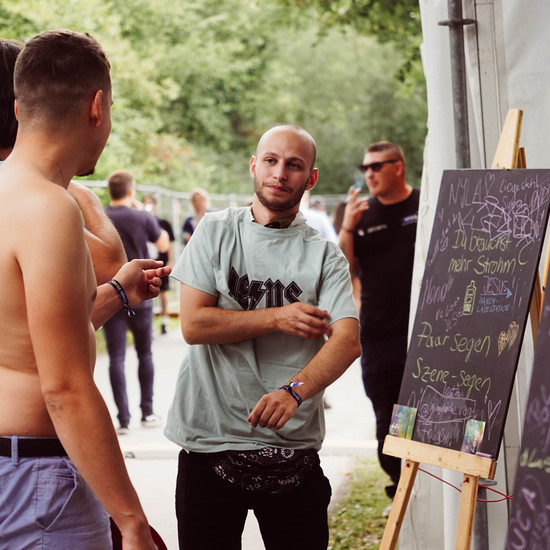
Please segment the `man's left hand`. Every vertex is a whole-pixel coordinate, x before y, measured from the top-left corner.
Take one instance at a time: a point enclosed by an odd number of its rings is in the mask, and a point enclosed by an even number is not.
[[[133,307],[146,300],[154,298],[160,294],[161,277],[169,275],[171,271],[171,266],[163,266],[163,262],[154,260],[144,259],[135,259],[125,264],[115,276],[125,290],[128,300],[130,306]]]
[[[260,399],[252,411],[248,419],[251,426],[255,428],[259,425],[263,428],[270,428],[276,430],[281,429],[294,415],[298,406],[296,400],[284,390],[280,389],[265,395]]]

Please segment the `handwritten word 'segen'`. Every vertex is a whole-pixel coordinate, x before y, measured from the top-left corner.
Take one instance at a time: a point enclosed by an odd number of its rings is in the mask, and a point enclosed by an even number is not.
[[[431,324],[424,320],[421,324],[421,332],[416,335],[417,339],[417,344],[419,348],[423,347],[428,348],[447,347],[451,352],[464,353],[464,361],[468,362],[472,353],[484,354],[486,358],[489,354],[491,346],[491,338],[489,335],[476,337],[467,337],[463,336],[458,332],[451,337],[450,335],[438,336],[432,336],[433,329]]]

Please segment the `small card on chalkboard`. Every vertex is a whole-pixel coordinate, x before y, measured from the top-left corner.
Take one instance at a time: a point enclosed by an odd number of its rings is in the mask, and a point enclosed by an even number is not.
[[[417,412],[416,408],[395,404],[393,408],[392,416],[390,425],[389,434],[400,438],[411,439]]]
[[[482,440],[486,422],[472,419],[469,419],[466,423],[464,437],[461,450],[463,452],[474,454],[478,451],[480,444]]]

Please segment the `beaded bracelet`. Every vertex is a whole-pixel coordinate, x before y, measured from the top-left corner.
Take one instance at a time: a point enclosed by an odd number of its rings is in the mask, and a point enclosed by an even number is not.
[[[115,279],[111,279],[108,283],[116,290],[122,300],[123,306],[126,310],[129,317],[135,316],[135,312],[129,305],[128,299],[126,294],[121,284]]]
[[[286,391],[296,400],[298,408],[302,403],[302,399],[292,388],[294,387],[303,385],[303,382],[295,381],[297,382],[290,382],[290,383],[279,388]]]

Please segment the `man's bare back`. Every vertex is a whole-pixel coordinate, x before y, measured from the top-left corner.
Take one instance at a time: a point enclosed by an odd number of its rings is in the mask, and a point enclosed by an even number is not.
[[[0,494],[0,533],[14,547],[76,547],[66,539],[77,540],[79,549],[102,550],[110,537],[109,514],[121,531],[124,550],[154,550],[148,523],[126,470],[110,414],[92,376],[95,359],[95,330],[115,312],[158,295],[161,276],[170,273],[151,260],[133,260],[116,272],[117,284],[97,286],[89,251],[85,241],[80,208],[67,190],[73,176],[92,172],[110,133],[111,90],[108,61],[99,44],[90,36],[63,30],[43,32],[27,42],[15,65],[14,84],[19,126],[14,150],[0,167],[0,262],[3,272],[0,300],[0,433],[3,442],[0,457],[0,485],[17,477],[18,483]],[[64,468],[65,478],[75,481],[67,499],[58,498],[55,522],[41,522],[40,507],[29,504],[58,493],[56,487],[30,479],[26,474],[29,464],[47,477],[52,468]],[[79,525],[75,518],[90,517],[90,524]],[[13,502],[18,501],[21,513],[14,512]],[[53,455],[45,453],[45,447],[56,450]],[[19,486],[26,486],[24,494],[17,492]],[[81,539],[84,533],[89,533],[87,543]],[[47,456],[57,461],[42,461]]]
[[[4,274],[0,294],[0,386],[6,390],[0,403],[0,435],[55,436],[55,431],[43,397],[29,327],[31,323],[38,332],[34,339],[45,339],[44,344],[67,350],[64,368],[71,369],[84,362],[91,373],[95,360],[95,335],[90,320],[96,289],[96,284],[85,242],[77,204],[64,189],[16,162],[7,162],[0,173],[0,230],[3,237],[0,243],[0,263],[3,267]],[[86,335],[78,334],[79,344],[71,341],[76,335],[66,316],[56,314],[65,308],[74,313],[75,321],[83,314],[87,314],[89,330]],[[71,284],[77,277],[80,283],[86,281],[84,294],[76,297],[76,303],[68,298]],[[22,269],[28,285],[34,279],[43,281],[38,287],[30,286],[31,290],[25,290]],[[67,253],[78,259],[78,263],[66,262]],[[68,350],[80,347],[81,353],[74,357]],[[68,243],[71,247],[70,253],[66,247]],[[61,292],[54,291],[57,285]]]

